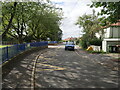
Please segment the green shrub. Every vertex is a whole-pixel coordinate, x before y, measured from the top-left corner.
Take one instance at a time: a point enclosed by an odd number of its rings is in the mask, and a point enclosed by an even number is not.
[[[83,40],[80,41],[80,46],[84,49],[88,48],[87,47],[87,41]]]
[[[91,45],[102,46],[102,40],[100,39],[93,39],[89,41],[90,46]]]
[[[76,45],[79,45],[80,41],[81,40],[76,40]]]
[[[97,38],[98,37],[95,37],[91,38],[84,34],[81,39],[80,44],[83,49],[85,49],[89,46],[91,45],[102,46],[102,40]]]

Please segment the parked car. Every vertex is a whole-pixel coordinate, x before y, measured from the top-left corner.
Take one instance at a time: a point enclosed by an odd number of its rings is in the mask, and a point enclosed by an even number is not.
[[[73,50],[74,51],[75,46],[74,42],[66,42],[65,49],[66,50]]]

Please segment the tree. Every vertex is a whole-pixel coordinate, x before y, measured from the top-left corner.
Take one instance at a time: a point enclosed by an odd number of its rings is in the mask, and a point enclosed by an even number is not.
[[[76,23],[76,25],[80,25],[78,26],[83,28],[83,32],[84,34],[81,39],[83,42],[82,43],[84,48],[87,48],[85,47],[89,46],[90,39],[91,40],[96,38],[95,34],[101,30],[101,24],[100,26],[101,22],[99,18],[98,17],[98,16],[95,15],[95,11],[93,9],[93,14],[89,14],[89,15],[84,14],[84,15],[79,17]]]
[[[54,40],[58,40],[58,32],[60,31],[59,27],[61,18],[61,14],[59,13],[59,9],[52,5],[43,1],[39,2],[17,2],[17,4],[15,8],[15,10],[9,7],[13,7],[13,2],[5,2],[3,3],[3,7],[4,11],[2,12],[3,14],[3,30],[3,34],[5,34],[7,36],[6,40],[8,40],[8,37],[13,38],[13,39],[18,41],[19,43],[23,43],[25,41],[31,41],[33,39],[37,41],[46,40],[47,40],[48,36],[50,39],[52,35],[56,36],[52,39]],[[11,19],[11,13],[14,12],[14,17],[13,17],[11,22],[8,21]],[[7,28],[9,24],[10,22],[10,26],[8,30],[5,29]],[[7,33],[4,33],[5,31]]]
[[[59,21],[61,20],[60,16],[61,17],[60,15],[62,14],[58,13],[54,7],[52,7],[52,10],[50,6],[48,8],[48,6],[46,7],[41,7],[42,9],[37,12],[36,15],[33,16],[30,21],[28,25],[29,27],[30,32],[32,32],[29,34],[33,34],[30,36],[33,36],[34,39],[38,41],[41,40],[47,40],[48,36],[51,40],[56,40],[58,39],[54,39],[58,37],[55,36],[59,36],[57,34],[58,31],[59,33],[59,24],[60,26]]]
[[[99,32],[100,29],[101,31],[101,25],[100,27],[101,21],[97,18],[99,17],[95,15],[95,11],[93,9],[93,14],[89,14],[89,15],[84,14],[83,16],[79,17],[76,23],[76,25],[79,25],[79,27],[83,27],[83,32],[89,35],[87,36],[91,39],[95,37],[95,33]]]
[[[6,34],[9,30],[11,26],[13,18],[14,18],[16,10],[17,2],[13,2],[15,3],[10,3],[14,5],[9,5],[9,3],[4,4],[4,7],[2,11],[6,10],[5,11],[5,13],[3,13],[3,15],[5,18],[9,18],[6,16],[5,15],[9,13],[10,17],[7,25],[6,24],[6,28],[4,28],[4,32],[2,33],[2,37],[3,39],[6,35]],[[10,13],[10,11],[11,11],[11,12]],[[3,19],[3,21],[4,21],[4,20]]]
[[[97,14],[100,15],[107,15],[107,19],[106,17],[103,21],[104,22],[104,26],[108,23],[106,22],[112,23],[116,23],[119,19],[120,21],[120,1],[118,2],[94,2],[90,5],[91,9],[93,7],[97,8],[100,7],[104,7],[100,10],[102,11]]]
[[[24,39],[27,34],[27,23],[29,20],[31,16],[30,17],[31,13],[30,11],[33,11],[31,9],[33,8],[29,7],[33,5],[31,3],[27,3],[19,2],[18,4],[17,2],[16,12],[15,17],[14,15],[13,21],[11,25],[11,27],[7,34],[11,36],[12,38],[17,39],[19,43],[23,43]]]

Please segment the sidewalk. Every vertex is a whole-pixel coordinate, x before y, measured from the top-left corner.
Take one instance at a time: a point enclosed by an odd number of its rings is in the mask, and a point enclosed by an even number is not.
[[[105,56],[109,56],[113,58],[120,58],[120,53],[110,53],[108,54],[104,54]]]
[[[110,69],[114,71],[118,71],[120,68],[119,69],[119,64],[118,59],[120,55],[119,53],[111,53],[105,54],[101,54],[93,53],[95,54],[91,53],[90,53],[84,50],[78,46],[75,47],[80,51],[78,52],[82,53],[82,56],[80,57],[85,57],[90,59],[91,60],[92,60],[96,63],[100,64],[102,66]]]

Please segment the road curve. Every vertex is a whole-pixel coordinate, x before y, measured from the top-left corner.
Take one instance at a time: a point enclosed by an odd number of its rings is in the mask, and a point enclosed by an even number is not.
[[[22,88],[20,89],[27,88],[31,88],[33,84],[30,83],[32,83],[31,81],[33,77],[34,76],[34,88],[117,88],[118,86],[118,71],[113,70],[114,66],[118,65],[116,64],[118,63],[110,61],[110,60],[111,57],[107,57],[103,55],[94,54],[90,54],[82,50],[77,46],[75,51],[65,51],[64,49],[64,45],[59,45],[57,46],[49,46],[49,48],[35,53],[33,53],[25,57],[21,62],[16,64],[16,65],[7,76],[3,78],[3,88]],[[34,75],[32,73],[33,72],[33,68],[35,65],[34,71]],[[38,54],[39,56],[36,61],[36,59],[35,59]],[[106,62],[108,62],[107,64],[106,66]]]

